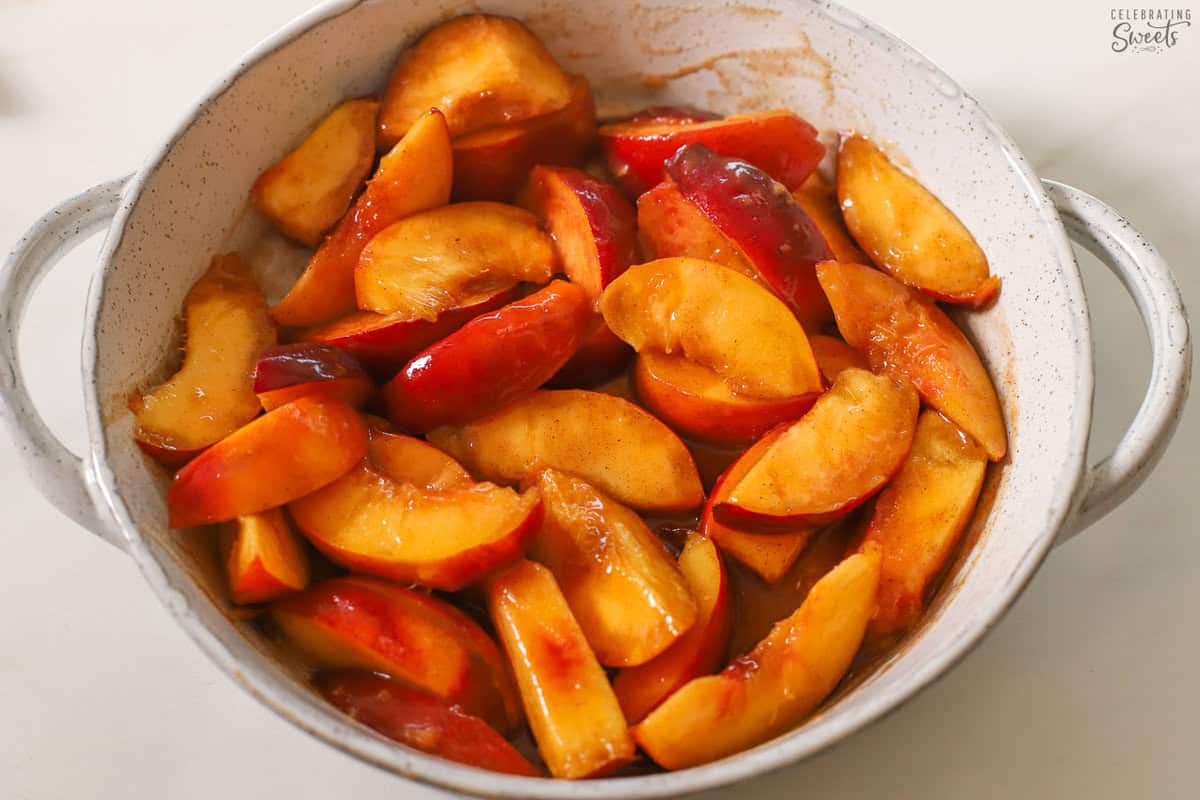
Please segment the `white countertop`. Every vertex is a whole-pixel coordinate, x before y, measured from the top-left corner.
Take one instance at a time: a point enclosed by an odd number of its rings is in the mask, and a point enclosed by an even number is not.
[[[883,722],[804,765],[708,797],[967,798],[1188,798],[1200,796],[1195,760],[1200,713],[1196,666],[1200,661],[1200,491],[1195,487],[1200,418],[1190,413],[1162,464],[1140,493],[1084,536],[1052,555],[1019,603],[987,641],[945,679]],[[173,800],[269,797],[433,798],[447,796],[367,767],[299,732],[239,690],[202,655],[153,597],[130,560],[57,514],[29,484],[10,447],[0,449],[5,565],[0,598],[0,798],[26,800],[165,796]],[[1200,25],[1182,31],[1177,46],[1162,54],[1113,53],[1109,4],[1091,0],[1006,2],[846,0],[856,9],[912,42],[984,102],[1020,144],[1040,174],[1072,183],[1112,203],[1159,245],[1194,304],[1200,296]],[[99,181],[132,171],[165,131],[238,55],[309,5],[309,0],[211,0],[165,4],[154,0],[6,0],[0,6],[0,251],[53,203]],[[99,238],[67,259],[43,285],[28,318],[22,348],[35,396],[54,428],[77,448],[84,440],[77,366],[84,296]],[[1090,257],[1083,259],[1095,326],[1098,367],[1095,453],[1111,445],[1136,408],[1147,374],[1147,348],[1135,312],[1115,281]]]

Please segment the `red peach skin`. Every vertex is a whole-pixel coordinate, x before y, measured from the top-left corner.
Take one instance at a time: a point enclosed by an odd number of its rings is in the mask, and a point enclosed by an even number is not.
[[[621,670],[613,681],[613,687],[627,720],[632,724],[640,721],[664,699],[693,678],[714,672],[723,664],[728,643],[731,620],[731,609],[728,583],[720,554],[713,542],[702,534],[691,533],[679,558],[679,565],[697,603],[698,617],[692,628],[670,647],[652,660],[637,666]]]
[[[516,287],[494,291],[464,300],[461,304],[442,312],[435,320],[409,319],[406,314],[384,315],[368,311],[354,313],[323,326],[306,331],[300,339],[336,346],[357,359],[383,380],[391,378],[420,351],[448,336],[479,315],[492,311],[519,298]]]
[[[264,409],[268,411],[306,395],[319,393],[340,399],[356,407],[364,406],[374,392],[374,383],[358,361],[333,345],[299,342],[268,348],[261,353],[255,371],[254,389]]]
[[[728,237],[691,201],[685,197],[670,177],[640,196],[637,201],[638,231],[647,258],[688,257],[709,261],[726,266],[759,281],[757,272],[734,242]]]
[[[491,618],[515,673],[529,723],[541,754],[553,777],[575,779],[607,775],[634,759],[634,748],[622,711],[605,674],[588,645],[550,571],[541,565],[523,560],[488,580],[487,597]]]
[[[679,769],[707,763],[760,744],[796,725],[825,699],[843,678],[861,644],[874,604],[879,578],[879,552],[871,546],[863,553],[849,556],[814,586],[798,610],[775,626],[769,635],[747,655],[739,658],[717,675],[697,678],[680,688],[631,730],[636,741],[655,762],[668,769]]]
[[[324,240],[291,290],[270,312],[278,324],[290,327],[310,327],[322,324],[355,311],[354,270],[363,249],[376,234],[403,217],[447,203],[450,196],[452,173],[452,149],[445,120],[439,110],[427,108],[407,136],[382,158],[375,174],[348,212]]]
[[[925,403],[945,415],[984,447],[992,461],[1002,460],[1007,450],[1007,439],[1002,412],[994,386],[975,349],[950,318],[933,301],[876,269],[860,265],[826,262],[818,266],[818,276],[834,308],[838,327],[846,342],[865,354],[873,369],[886,372],[914,384]]]
[[[373,673],[353,670],[337,670],[320,673],[314,680],[316,687],[327,700],[348,716],[388,738],[422,751],[464,764],[502,773],[531,777],[540,776],[540,772],[491,726],[481,719],[426,693]]]
[[[681,149],[666,162],[666,169],[685,197],[696,205],[720,231],[734,243],[764,283],[786,302],[801,322],[810,327],[818,326],[832,318],[829,305],[816,279],[815,264],[831,257],[830,249],[820,230],[786,190],[766,173],[747,162],[721,156],[696,143]]]
[[[636,121],[601,126],[598,132],[610,169],[628,193],[635,197],[661,182],[665,176],[664,162],[685,145],[699,143],[716,153],[750,162],[790,188],[799,187],[823,159],[825,150],[818,140],[816,128],[788,111],[772,111],[765,113],[730,117],[720,120],[682,124],[672,121],[657,125]]]
[[[521,721],[520,699],[502,653],[492,639],[470,618],[444,600],[382,580],[357,576],[327,579],[298,594],[274,602],[270,614],[289,641],[313,665],[321,669],[350,668],[383,673],[436,696],[482,718],[505,733],[515,730]]]
[[[585,326],[591,316],[590,303],[579,286],[559,280],[535,293],[473,320],[454,333],[415,356],[382,391],[390,419],[404,430],[424,432],[440,425],[467,423],[537,389],[554,375],[576,351]]]
[[[367,451],[367,427],[357,412],[345,402],[319,395],[303,397],[265,414],[214,445],[183,467],[175,476],[167,495],[170,527],[181,528],[218,522],[280,506],[326,485],[349,471]]]

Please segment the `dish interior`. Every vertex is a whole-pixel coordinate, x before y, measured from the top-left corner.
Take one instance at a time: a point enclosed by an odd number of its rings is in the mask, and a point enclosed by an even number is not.
[[[724,782],[805,755],[893,706],[912,686],[927,683],[978,637],[1018,592],[1050,546],[1079,473],[1090,410],[1090,353],[1082,291],[1056,217],[1018,155],[968,96],[912,52],[847,13],[805,1],[688,5],[648,2],[488,2],[468,7],[450,0],[337,3],[310,14],[246,58],[241,75],[221,85],[180,133],[134,180],[140,191],[122,214],[123,226],[105,246],[111,260],[94,289],[91,307],[98,317],[84,347],[95,462],[101,490],[117,517],[136,533],[134,552],[152,585],[215,659],[238,673],[234,676],[299,723],[397,771],[492,794],[509,794],[513,779],[469,776],[470,771],[368,739],[321,705],[274,655],[273,646],[232,610],[207,542],[166,528],[167,474],[135,448],[127,402],[131,392],[159,382],[177,363],[179,342],[169,336],[185,294],[215,253],[238,247],[250,256],[273,301],[302,265],[297,252],[264,237],[263,226],[245,205],[255,176],[303,137],[310,125],[338,101],[380,90],[397,52],[425,28],[469,9],[508,14],[525,20],[567,69],[591,78],[602,118],[645,105],[690,104],[725,114],[792,108],[819,127],[828,146],[839,131],[858,130],[888,144],[889,153],[953,208],[979,241],[1004,286],[998,305],[960,320],[981,353],[1001,394],[1010,434],[1010,456],[989,475],[980,513],[920,628],[872,670],[859,672],[812,720],[776,741],[735,757],[736,772],[717,764],[672,775],[624,779],[630,793],[654,794]]]

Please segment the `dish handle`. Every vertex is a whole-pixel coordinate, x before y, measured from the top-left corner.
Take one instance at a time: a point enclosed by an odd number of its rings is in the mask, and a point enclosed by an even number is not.
[[[26,232],[0,269],[0,330],[5,334],[0,340],[0,414],[11,435],[30,479],[46,499],[74,521],[124,551],[128,545],[107,515],[100,514],[88,488],[93,479],[84,461],[65,447],[48,427],[34,405],[24,381],[19,358],[18,335],[29,299],[41,279],[68,252],[94,232],[108,225],[118,210],[126,177],[97,185],[51,209]]]
[[[1129,497],[1146,479],[1162,455],[1176,429],[1190,387],[1191,349],[1187,316],[1179,288],[1169,268],[1154,246],[1111,207],[1079,189],[1051,180],[1042,181],[1071,239],[1091,252],[1111,269],[1134,300],[1147,332],[1152,350],[1152,370],[1146,393],[1134,419],[1111,453],[1088,468],[1076,497],[1073,516],[1058,537],[1058,545],[1080,533]]]

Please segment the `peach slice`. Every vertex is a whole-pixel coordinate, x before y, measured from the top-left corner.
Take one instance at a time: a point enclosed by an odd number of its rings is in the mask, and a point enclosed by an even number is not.
[[[615,335],[599,315],[594,315],[589,332],[585,333],[575,353],[547,385],[552,388],[591,388],[612,379],[624,371],[634,355],[633,349]]]
[[[354,196],[373,165],[375,153],[375,122],[380,103],[370,98],[347,101],[335,108],[300,145],[259,176],[252,189],[251,196],[255,206],[270,219],[282,233],[310,247],[315,246],[326,232],[345,214]]]
[[[915,623],[923,610],[925,592],[942,569],[972,515],[983,483],[988,459],[982,448],[934,410],[926,410],[920,416],[911,453],[898,474],[877,498],[865,542],[878,544],[883,554],[878,606],[870,626],[871,635],[884,635],[901,631]]]
[[[237,254],[216,255],[209,269],[190,290],[183,305],[186,325],[184,362],[178,372],[151,392],[134,395],[129,404],[136,420],[135,439],[143,450],[169,466],[181,465],[207,447],[229,435],[259,414],[261,407],[253,389],[253,370],[260,350],[275,343],[275,330],[270,320],[262,292]]]
[[[707,441],[733,445],[752,442],[779,424],[797,419],[809,409],[818,396],[818,391],[794,397],[762,399],[735,394],[717,373],[706,367],[679,356],[647,351],[638,356],[633,372],[637,393],[644,405],[670,426],[683,434]]]
[[[367,457],[371,467],[384,476],[399,483],[408,483],[418,488],[429,490],[443,490],[469,487],[474,483],[469,474],[457,461],[423,440],[385,430],[376,426],[380,421],[373,418],[371,422]]]
[[[835,187],[818,173],[814,172],[801,186],[792,192],[793,198],[820,231],[829,247],[833,260],[850,263],[865,263],[866,257],[850,235],[845,225],[836,193]]]
[[[696,623],[669,648],[653,659],[638,666],[620,670],[613,682],[613,688],[627,720],[632,724],[641,720],[664,699],[693,678],[714,672],[723,664],[730,631],[731,613],[728,583],[720,554],[713,542],[702,534],[690,533],[679,559],[679,566],[696,601],[698,611]]]
[[[379,579],[354,576],[326,579],[299,593],[272,603],[271,616],[291,644],[319,669],[345,668],[370,670],[388,675],[449,702],[507,732],[515,729],[521,722],[520,700],[501,651],[488,635],[468,616],[441,599]]]
[[[534,738],[552,776],[560,778],[598,777],[613,772],[634,758],[634,748],[621,709],[605,674],[594,656],[553,575],[545,566],[523,560],[488,580],[486,590],[491,618],[510,661]]]
[[[831,257],[828,245],[820,230],[788,192],[765,172],[744,161],[719,155],[698,144],[683,147],[667,161],[666,168],[684,196],[696,205],[723,234],[735,243],[763,282],[785,301],[803,324],[816,327],[832,318],[829,305],[816,280],[815,264]]]
[[[352,670],[334,670],[320,673],[314,680],[316,687],[327,700],[345,714],[388,738],[422,751],[464,764],[507,774],[534,777],[542,774],[493,728],[483,720],[424,692],[371,672]]]
[[[431,29],[412,47],[401,53],[390,78],[379,116],[379,141],[384,148],[393,145],[430,107],[437,107],[445,115],[452,137],[545,114],[566,106],[571,98],[571,82],[540,41],[522,24],[513,18],[485,15],[471,15],[455,18]]]
[[[357,412],[345,402],[318,394],[305,396],[266,413],[215,444],[183,467],[175,476],[167,494],[170,527],[183,528],[219,522],[281,506],[331,483],[352,468],[367,452],[367,427]]]
[[[840,339],[826,335],[816,335],[810,337],[809,341],[822,375],[828,383],[834,382],[840,373],[850,368],[865,369],[870,369],[869,363],[863,355]]]
[[[791,112],[777,110],[758,114],[732,116],[720,120],[680,124],[673,120],[660,124],[649,124],[644,119],[601,126],[598,134],[611,170],[629,194],[636,196],[661,182],[666,175],[664,163],[684,145],[699,143],[716,153],[748,161],[788,187],[798,187],[819,164],[825,151],[813,126]]]
[[[427,111],[406,136],[382,158],[375,174],[348,212],[321,244],[303,272],[286,296],[271,311],[279,325],[294,327],[310,327],[322,324],[355,311],[354,272],[362,250],[375,235],[396,221],[415,213],[447,204],[450,196],[452,173],[452,152],[449,134],[442,114],[435,109]]]
[[[675,105],[664,105],[648,107],[622,119],[611,121],[615,123],[647,125],[682,125],[719,120],[721,116],[713,112],[689,106]]]
[[[663,544],[634,511],[620,505],[584,481],[547,468],[533,481],[540,491],[546,511],[542,529],[531,545],[530,557],[546,565],[554,575],[573,614],[600,664],[624,668],[641,664],[659,655],[689,630],[697,619],[697,607],[684,577]]]
[[[876,269],[860,265],[826,262],[818,266],[818,277],[834,308],[838,327],[846,342],[865,354],[872,368],[911,382],[928,405],[938,410],[984,447],[993,461],[1003,459],[1007,449],[1005,425],[994,386],[975,349],[951,319],[933,301]]]
[[[733,525],[742,523],[785,527],[830,522],[861,504],[883,486],[901,466],[911,447],[919,405],[918,396],[911,386],[861,370],[845,370],[805,416],[788,426],[754,461],[738,482],[729,484],[728,496],[714,505],[713,512],[718,520]]]
[[[716,481],[702,511],[699,531],[714,541],[724,553],[736,559],[769,583],[777,582],[791,567],[806,547],[813,532],[812,525],[799,525],[794,530],[763,533],[744,530],[721,523],[714,518],[713,509],[715,504],[727,501],[729,488],[738,484],[749,470],[787,429],[780,427],[764,436],[732,464]]]
[[[540,525],[543,509],[537,491],[522,493],[490,484],[451,484],[446,488],[429,489],[431,477],[426,462],[415,461],[408,470],[393,457],[385,460],[386,474],[369,459],[334,482],[289,504],[289,512],[304,535],[330,560],[355,571],[450,591],[457,590],[520,556]]]
[[[953,213],[920,183],[897,168],[877,146],[861,135],[843,139],[837,158],[837,192],[847,227],[875,264],[903,283],[922,290],[939,300],[979,307],[991,301],[999,291],[1001,281],[990,274],[987,258],[969,231]]]
[[[680,688],[631,730],[636,741],[655,762],[669,770],[701,765],[759,744],[797,724],[826,698],[840,682],[861,644],[874,604],[880,573],[878,549],[872,547],[843,561],[814,586],[799,609],[774,627],[769,635],[750,653],[737,659],[717,675],[697,678]]]
[[[418,354],[383,389],[390,420],[403,429],[422,433],[440,425],[467,423],[537,389],[559,371],[576,350],[591,313],[589,300],[579,286],[557,280],[534,294],[472,320],[456,332]]]
[[[674,182],[668,178],[654,188],[640,195],[637,202],[638,230],[644,251],[651,258],[684,257],[696,258],[721,264],[757,280],[759,275],[734,242],[722,233],[697,206],[685,197]]]
[[[320,393],[337,398],[357,407],[364,406],[374,391],[374,383],[358,361],[332,345],[301,342],[271,347],[261,353],[255,370],[254,389],[264,409],[269,411],[304,395]]]
[[[305,588],[309,580],[308,556],[301,542],[292,529],[284,513],[279,508],[237,518],[226,564],[231,594],[234,603],[242,605],[268,602]]]
[[[488,129],[453,140],[454,158],[454,198],[459,201],[482,200],[508,201],[514,197],[536,164],[571,166],[583,162],[595,138],[595,110],[590,86],[584,77],[572,77],[571,101],[562,109],[511,125]]]
[[[371,369],[378,376],[389,379],[422,350],[454,332],[479,315],[492,311],[518,298],[517,288],[511,287],[465,299],[462,303],[443,312],[432,322],[422,319],[410,319],[404,314],[383,315],[368,311],[354,313],[326,325],[311,329],[302,334],[302,340],[332,345],[343,350]]]
[[[704,496],[695,465],[686,447],[670,429],[646,411],[619,397],[582,390],[537,391],[501,410],[465,426],[445,426],[429,432],[428,440],[466,465],[477,477],[515,485],[537,470],[550,467],[582,478],[622,503],[643,510],[686,510],[698,507]]]
[[[685,258],[667,258],[632,267],[605,290],[600,305],[606,321],[615,334],[641,352],[652,350],[668,354],[677,353],[718,373],[734,392],[764,399],[794,398],[821,391],[823,384],[803,328],[785,305],[772,292],[745,276],[714,263]]]
[[[407,217],[383,230],[363,249],[354,276],[358,303],[361,309],[432,321],[445,311],[461,304],[469,297],[506,288],[522,281],[545,284],[559,265],[551,238],[539,227],[536,217],[523,209],[492,202],[471,202],[451,205]]]
[[[573,283],[577,284],[595,301],[603,289],[639,258],[634,207],[616,188],[577,169],[565,167],[536,166],[518,199],[520,204],[531,211],[543,221],[553,237],[564,271]]]

